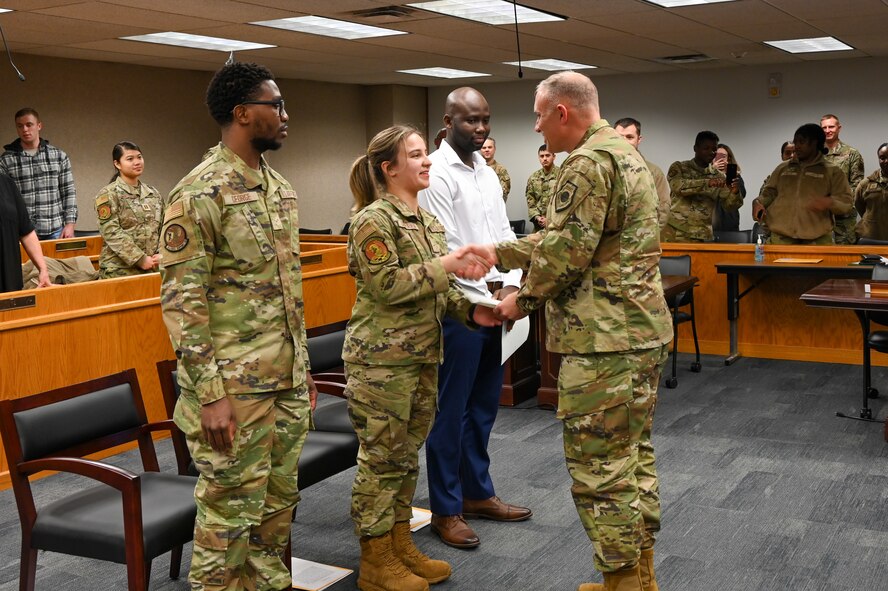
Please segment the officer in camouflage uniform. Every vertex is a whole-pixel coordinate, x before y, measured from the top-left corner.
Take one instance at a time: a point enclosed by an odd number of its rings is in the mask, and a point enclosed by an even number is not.
[[[507,169],[495,160],[496,143],[494,138],[488,137],[485,141],[480,151],[488,166],[492,168],[497,175],[503,192],[503,197],[504,203],[507,199],[511,188],[511,179]]]
[[[877,153],[880,168],[874,172],[858,185],[855,194],[855,206],[861,217],[856,230],[860,238],[888,241],[888,143],[884,143],[879,146]]]
[[[350,183],[358,211],[351,220],[348,245],[349,272],[356,278],[357,298],[348,324],[342,356],[346,366],[349,414],[360,442],[357,471],[353,486],[351,512],[362,549],[358,587],[366,591],[423,591],[451,576],[449,563],[430,559],[413,545],[409,523],[419,467],[418,452],[431,428],[437,397],[438,365],[442,358],[441,321],[446,313],[467,324],[470,316],[491,326],[495,319],[490,308],[475,310],[448,274],[455,271],[478,280],[489,271],[489,263],[479,264],[462,249],[449,255],[443,224],[418,205],[417,191],[428,186],[430,163],[423,138],[410,126],[396,126],[380,132],[352,168]],[[385,187],[386,192],[379,196],[376,186]]]
[[[826,145],[828,151],[825,157],[828,162],[840,168],[846,176],[852,193],[853,194],[865,175],[865,169],[862,157],[859,151],[839,140],[839,134],[842,127],[836,115],[826,114],[821,119],[820,125],[826,136]],[[855,244],[857,240],[856,226],[857,222],[857,212],[852,209],[851,213],[835,215],[834,239],[836,244]]]
[[[163,209],[162,198],[156,189],[140,181],[143,164],[141,150],[132,142],[119,142],[113,148],[113,161],[118,170],[111,183],[102,189],[95,199],[95,207],[103,240],[103,245],[99,261],[100,279],[119,277],[155,271],[160,259],[158,245]]]
[[[553,151],[572,151],[562,166],[556,191],[548,210],[547,231],[521,240],[497,244],[494,251],[501,267],[517,268],[530,263],[524,286],[497,306],[498,313],[515,320],[546,304],[547,346],[562,355],[558,384],[559,398],[558,416],[563,422],[564,451],[573,483],[572,494],[581,520],[594,546],[594,564],[604,575],[604,584],[582,584],[579,591],[648,591],[657,589],[653,568],[653,539],[659,527],[659,496],[650,431],[660,374],[672,336],[671,318],[663,294],[659,266],[660,254],[657,223],[657,196],[653,181],[640,155],[600,117],[597,90],[588,78],[575,72],[562,72],[549,77],[538,86],[535,99],[536,127]]]
[[[658,222],[661,232],[668,221],[671,207],[671,195],[669,185],[665,175],[661,169],[642,155],[645,162],[653,178],[658,197]],[[614,125],[614,129],[630,144],[638,150],[643,137],[641,133],[641,122],[631,117],[619,119]]]
[[[528,217],[534,225],[536,232],[546,227],[546,212],[558,177],[559,167],[554,164],[555,157],[545,144],[539,147],[538,155],[542,168],[534,172],[528,179],[526,187],[526,198],[528,210]]]
[[[195,492],[197,511],[190,581],[193,590],[290,590],[289,557],[283,555],[289,536],[292,513],[298,500],[297,467],[316,392],[309,374],[303,308],[296,195],[289,183],[268,165],[261,152],[279,148],[286,134],[287,113],[271,72],[256,64],[234,63],[219,69],[207,90],[207,103],[212,116],[222,128],[222,140],[171,192],[161,235],[162,267],[161,303],[164,317],[178,361],[178,380],[182,391],[173,418],[186,435],[191,454],[200,475]]]
[[[675,162],[670,166],[667,175],[672,194],[672,202],[668,224],[663,230],[661,237],[662,242],[701,242],[713,240],[712,219],[716,202],[720,202],[724,211],[733,211],[742,207],[743,199],[739,192],[739,181],[735,179],[730,187],[726,185],[726,176],[712,166],[719,140],[717,135],[710,131],[702,131],[696,135],[694,147],[695,156],[692,160]]]

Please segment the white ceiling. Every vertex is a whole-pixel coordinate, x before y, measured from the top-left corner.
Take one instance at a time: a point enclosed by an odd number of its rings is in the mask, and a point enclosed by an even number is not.
[[[399,73],[395,70],[439,66],[483,72],[493,75],[475,81],[496,82],[517,79],[517,69],[501,62],[517,60],[515,26],[491,26],[417,10],[405,18],[360,18],[351,13],[387,6],[404,6],[406,2],[371,0],[0,0],[0,7],[14,10],[0,15],[0,22],[13,53],[213,71],[228,57],[218,52],[125,41],[118,37],[166,31],[175,31],[271,44],[279,47],[237,53],[238,60],[265,63],[280,77],[357,84],[453,85],[450,81]],[[522,0],[518,3],[565,16],[567,21],[519,26],[522,59],[556,58],[600,66],[595,75],[656,72],[690,69],[723,68],[817,60],[888,55],[888,0],[740,0],[703,6],[664,9],[640,0]],[[255,26],[248,22],[310,14],[382,26],[412,33],[406,35],[349,41]],[[791,55],[763,44],[765,40],[833,36],[856,49],[844,52]],[[696,64],[662,64],[657,58],[701,53],[716,59]],[[527,79],[543,79],[548,73],[525,68]]]

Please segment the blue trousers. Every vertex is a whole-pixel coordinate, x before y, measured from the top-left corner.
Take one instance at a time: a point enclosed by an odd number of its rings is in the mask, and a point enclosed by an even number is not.
[[[445,318],[443,323],[444,359],[439,371],[438,398],[438,411],[430,434],[426,442],[426,455],[431,511],[439,515],[461,514],[463,499],[481,500],[496,495],[489,472],[490,459],[486,449],[497,412],[503,378],[503,367],[501,363],[501,331],[500,327],[471,330],[453,319]]]

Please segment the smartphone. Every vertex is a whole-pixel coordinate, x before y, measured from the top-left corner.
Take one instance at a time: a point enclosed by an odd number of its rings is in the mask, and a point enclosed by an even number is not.
[[[738,168],[736,163],[728,163],[726,169],[726,184],[730,186],[737,177]]]

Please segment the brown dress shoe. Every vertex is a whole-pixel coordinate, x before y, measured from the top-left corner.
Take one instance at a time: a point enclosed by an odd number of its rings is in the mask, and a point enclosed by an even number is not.
[[[495,496],[485,500],[476,500],[464,499],[463,504],[463,514],[467,517],[476,517],[505,522],[515,522],[525,520],[532,516],[532,511],[528,508],[512,505],[505,503]]]
[[[437,534],[444,543],[452,547],[464,549],[477,547],[481,542],[473,530],[467,524],[461,515],[432,515],[431,528]]]

